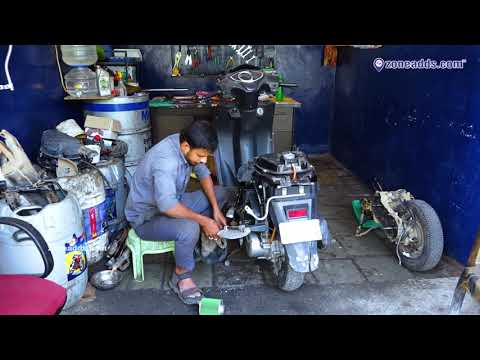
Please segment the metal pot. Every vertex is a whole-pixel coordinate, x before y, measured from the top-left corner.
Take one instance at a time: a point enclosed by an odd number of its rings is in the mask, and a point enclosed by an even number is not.
[[[115,287],[120,283],[123,278],[123,273],[119,271],[113,270],[105,270],[96,273],[91,277],[90,282],[95,288],[102,290],[107,290],[111,289]]]

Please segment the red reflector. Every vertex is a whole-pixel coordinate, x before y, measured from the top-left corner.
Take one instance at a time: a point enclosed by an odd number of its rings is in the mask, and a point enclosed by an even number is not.
[[[308,213],[306,208],[302,209],[288,210],[287,212],[288,218],[294,218],[307,217],[308,215]]]

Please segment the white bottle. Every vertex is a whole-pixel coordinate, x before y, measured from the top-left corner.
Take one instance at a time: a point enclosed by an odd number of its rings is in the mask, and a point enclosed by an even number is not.
[[[127,96],[127,89],[122,79],[121,78],[118,82],[119,96]]]
[[[110,77],[108,72],[99,66],[97,66],[97,85],[100,97],[101,96],[107,96],[111,95],[110,81]]]

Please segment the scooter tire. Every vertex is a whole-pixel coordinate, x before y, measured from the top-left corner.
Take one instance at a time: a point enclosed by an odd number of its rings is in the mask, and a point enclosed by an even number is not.
[[[278,280],[277,284],[278,288],[284,291],[289,292],[295,291],[303,285],[304,281],[305,274],[295,271],[288,263],[288,261],[284,261],[281,269],[278,276]]]
[[[415,199],[407,202],[405,206],[409,207],[415,216],[422,230],[424,242],[424,249],[422,255],[415,259],[408,258],[401,254],[401,259],[406,268],[413,271],[420,272],[428,271],[436,267],[440,261],[442,256],[444,245],[444,237],[441,223],[435,211],[429,204],[424,201]]]

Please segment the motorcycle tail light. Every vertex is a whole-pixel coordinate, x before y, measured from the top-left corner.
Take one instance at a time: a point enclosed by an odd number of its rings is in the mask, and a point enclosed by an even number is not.
[[[287,211],[287,215],[289,219],[294,219],[299,218],[308,217],[308,212],[307,208],[302,208],[304,209],[299,209],[289,210]]]

